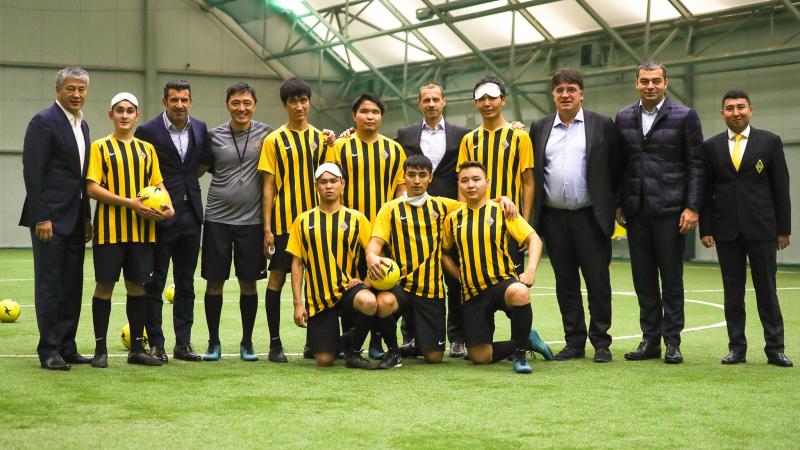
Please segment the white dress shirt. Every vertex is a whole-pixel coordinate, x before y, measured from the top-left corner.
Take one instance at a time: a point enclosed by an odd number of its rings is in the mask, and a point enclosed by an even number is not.
[[[740,141],[740,147],[743,159],[748,139],[750,132],[750,127],[749,125],[740,133],[742,137]],[[735,142],[735,137],[737,133],[733,132],[732,130],[728,129],[728,142],[729,152],[732,158]]]
[[[81,175],[84,176],[84,163],[86,155],[86,145],[81,126],[83,118],[83,114],[80,109],[77,114],[73,114],[62,106],[57,99],[56,103],[65,114],[75,137],[79,154],[80,167]]]
[[[563,123],[557,113],[545,148],[544,177],[544,184],[545,194],[543,201],[546,206],[560,209],[575,210],[587,207],[591,205],[587,184],[587,151],[583,109],[581,108],[573,120],[569,125]]]
[[[187,152],[189,143],[190,118],[187,116],[187,121],[182,130],[177,130],[174,124],[170,121],[165,112],[162,114],[164,123],[176,148],[177,149],[181,159],[183,161]]]
[[[642,127],[643,135],[646,136],[649,132],[653,124],[658,113],[662,107],[665,101],[666,97],[663,97],[661,101],[655,107],[652,112],[649,112],[643,107],[641,99],[639,103],[641,113]]]
[[[443,158],[446,149],[445,121],[443,117],[433,130],[431,129],[424,120],[422,124],[422,129],[420,137],[420,148],[423,154],[431,160],[434,172]]]

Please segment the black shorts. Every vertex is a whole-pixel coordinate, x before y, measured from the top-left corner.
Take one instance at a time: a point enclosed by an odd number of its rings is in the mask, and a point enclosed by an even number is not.
[[[345,292],[342,298],[333,307],[316,314],[308,319],[307,326],[307,342],[313,354],[324,353],[336,353],[340,334],[339,321],[339,314],[356,314],[353,304],[356,293],[366,288],[362,285],[357,285]]]
[[[446,336],[446,299],[434,299],[418,296],[403,290],[399,285],[390,290],[397,300],[398,306],[398,313],[402,315],[408,313],[414,314],[414,334],[417,347],[424,353],[435,351],[444,351]]]
[[[93,245],[93,261],[96,283],[116,283],[119,279],[120,272],[124,269],[124,280],[144,284],[151,281],[153,272],[154,243],[120,243],[118,244],[105,244]]]
[[[279,235],[274,236],[274,253],[270,256],[269,271],[279,271],[290,274],[293,255],[287,252],[286,249],[289,238],[288,232],[287,234]]]
[[[518,280],[511,278],[502,281],[488,288],[477,295],[463,303],[463,313],[464,333],[465,343],[467,347],[492,343],[495,328],[494,313],[501,310],[508,313],[504,298],[506,290]]]
[[[255,281],[266,277],[266,259],[263,253],[264,230],[262,224],[252,225],[231,225],[212,222],[205,222],[202,238],[201,276],[208,281],[223,281],[229,279],[232,259],[235,265],[235,273],[237,278],[244,281]]]

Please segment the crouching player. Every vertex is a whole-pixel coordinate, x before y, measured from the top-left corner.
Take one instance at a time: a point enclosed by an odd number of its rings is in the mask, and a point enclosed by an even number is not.
[[[535,274],[542,252],[542,242],[536,233],[524,219],[518,217],[507,221],[500,205],[486,198],[489,182],[485,166],[481,163],[471,161],[462,163],[458,176],[459,195],[466,201],[466,207],[450,214],[445,220],[442,241],[444,250],[448,250],[456,245],[460,259],[457,264],[445,251],[442,256],[445,269],[454,276],[459,276],[462,284],[465,341],[469,358],[477,365],[500,361],[511,355],[516,373],[531,373],[532,369],[526,358],[526,351],[531,350],[541,353],[547,360],[552,359],[551,351],[532,328],[532,312],[528,288],[534,284]],[[509,236],[529,250],[528,267],[518,277],[508,247]],[[494,313],[499,310],[506,312],[511,322],[511,341],[492,342],[495,327]]]
[[[162,361],[143,351],[142,339],[147,313],[144,284],[152,277],[154,244],[156,239],[155,221],[171,218],[175,214],[171,202],[161,210],[143,206],[144,197],[137,197],[140,190],[148,186],[155,186],[165,191],[156,153],[151,144],[134,137],[134,128],[140,116],[137,98],[132,94],[123,92],[114,96],[108,114],[114,125],[114,133],[92,143],[86,177],[88,195],[97,201],[94,220],[94,238],[93,247],[95,278],[97,283],[92,302],[93,323],[96,342],[95,353],[91,363],[93,367],[104,368],[108,365],[106,340],[114,285],[123,269],[127,296],[126,311],[130,327],[131,341],[128,363],[160,367]]]
[[[366,217],[358,211],[344,207],[340,200],[344,185],[341,168],[334,163],[324,163],[314,172],[315,187],[319,195],[319,205],[298,216],[290,230],[286,251],[292,255],[291,280],[294,304],[294,322],[301,327],[307,327],[308,343],[319,367],[332,365],[339,350],[344,350],[346,366],[350,368],[375,369],[374,365],[360,355],[360,349],[365,340],[377,308],[376,297],[357,276],[357,266],[369,241],[371,226]],[[339,339],[339,314],[353,314],[356,318],[354,327]],[[303,280],[305,283],[305,303],[301,298]]]

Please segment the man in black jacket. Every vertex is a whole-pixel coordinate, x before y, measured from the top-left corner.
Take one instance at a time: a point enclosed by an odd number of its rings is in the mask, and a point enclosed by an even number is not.
[[[618,112],[615,122],[621,136],[623,158],[625,164],[621,190],[621,206],[617,213],[619,223],[627,225],[630,254],[634,285],[640,307],[640,324],[643,334],[643,339],[636,350],[624,355],[627,360],[639,360],[660,358],[662,336],[667,347],[664,359],[665,363],[678,364],[684,360],[680,351],[681,333],[684,325],[683,255],[686,235],[697,227],[699,213],[703,202],[704,174],[702,145],[703,139],[699,117],[693,109],[673,102],[664,95],[668,85],[665,66],[649,59],[637,67],[635,85],[640,94],[640,100]]]
[[[153,270],[153,282],[146,284],[146,296],[149,303],[146,327],[153,356],[166,363],[168,358],[164,348],[165,340],[162,328],[162,296],[168,272],[170,260],[172,260],[175,289],[173,308],[173,321],[175,332],[174,358],[189,361],[201,361],[201,356],[195,353],[191,345],[191,333],[195,295],[193,282],[200,247],[201,225],[203,219],[201,193],[197,173],[199,158],[207,142],[207,128],[204,122],[188,115],[191,104],[191,85],[184,80],[171,80],[165,85],[162,100],[165,110],[153,119],[137,128],[135,136],[152,144],[156,150],[165,186],[172,199],[175,212],[174,217],[157,223],[157,242]]]
[[[793,364],[784,354],[784,326],[776,291],[776,250],[782,250],[790,245],[791,217],[789,186],[789,174],[781,140],[776,134],[750,127],[752,112],[749,96],[745,92],[734,90],[726,93],[723,97],[721,114],[727,126],[727,130],[707,140],[703,146],[705,154],[707,195],[700,219],[701,241],[706,248],[716,246],[723,281],[725,313],[729,338],[729,353],[721,362],[726,365],[745,362],[747,343],[745,336],[745,287],[747,262],[749,258],[759,315],[763,327],[766,344],[767,363],[792,368]]]
[[[446,102],[442,86],[436,83],[426,83],[419,88],[418,104],[423,116],[423,121],[398,129],[396,141],[406,150],[408,155],[421,154],[427,156],[433,164],[433,176],[427,191],[430,195],[457,199],[457,179],[456,166],[460,144],[463,137],[470,130],[444,121],[443,112]],[[461,287],[458,279],[445,272],[444,276],[448,294],[447,334],[451,344],[450,357],[462,357],[466,355],[466,348],[464,344],[461,307]],[[408,330],[414,328],[405,326]]]
[[[566,345],[553,359],[564,360],[584,357],[587,335],[595,349],[594,362],[609,362],[613,358],[610,351],[611,337],[608,332],[611,325],[611,290],[609,268],[611,257],[611,235],[614,229],[614,216],[617,203],[617,190],[620,178],[619,139],[617,130],[610,118],[583,109],[583,78],[577,70],[565,68],[554,72],[551,85],[557,111],[534,122],[531,127],[536,165],[534,169],[535,190],[533,216],[534,228],[539,231],[545,243],[556,280],[556,292],[565,333]],[[584,316],[580,277],[581,272],[586,285],[590,315],[588,334]]]

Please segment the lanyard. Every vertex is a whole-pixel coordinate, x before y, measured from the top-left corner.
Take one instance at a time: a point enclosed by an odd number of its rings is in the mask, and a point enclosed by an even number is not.
[[[240,164],[240,183],[243,183],[243,168],[244,158],[249,141],[250,133],[252,129],[252,123],[250,123],[247,132],[246,140],[242,152],[240,153],[236,138],[233,129],[232,124],[230,124],[230,129],[231,135],[236,151]]]

